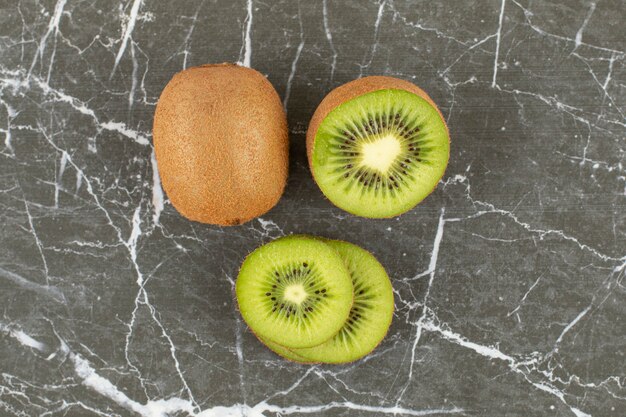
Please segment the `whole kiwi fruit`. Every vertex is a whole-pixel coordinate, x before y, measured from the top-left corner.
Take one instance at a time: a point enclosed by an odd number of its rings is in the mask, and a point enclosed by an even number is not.
[[[288,133],[286,115],[276,90],[264,76],[255,70],[234,64],[224,63],[192,67],[176,74],[165,87],[157,103],[153,127],[153,135],[156,158],[163,187],[173,206],[186,218],[200,222],[226,226],[244,223],[267,212],[277,203],[283,192],[288,174]]]
[[[387,76],[371,76],[349,82],[331,91],[322,101],[314,113],[307,132],[307,153],[313,177],[326,197],[337,206],[356,215],[372,218],[384,218],[396,216],[411,209],[433,191],[445,171],[449,157],[450,142],[448,129],[441,113],[431,98],[422,89],[407,81]]]

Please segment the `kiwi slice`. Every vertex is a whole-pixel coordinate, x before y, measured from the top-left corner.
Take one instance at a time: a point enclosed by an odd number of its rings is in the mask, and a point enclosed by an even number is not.
[[[249,255],[242,264],[236,283],[236,294],[241,314],[252,331],[261,338],[289,348],[301,348],[319,345],[332,337],[341,329],[349,314],[353,299],[352,280],[343,260],[337,252],[325,243],[310,237],[297,235],[281,238],[258,248]]]
[[[339,207],[349,212],[363,217],[380,218],[393,217],[411,209],[431,193],[445,172],[449,156],[449,136],[447,127],[438,109],[427,95],[412,84],[387,77],[370,77],[384,80],[363,86],[364,81],[360,80],[347,84],[337,93],[331,91],[329,103],[322,102],[311,123],[308,134],[307,143],[311,168],[315,179],[325,196]],[[396,88],[386,88],[389,84]],[[359,94],[364,88],[367,92]]]
[[[294,360],[288,355],[293,354],[310,362],[341,363],[351,362],[361,358],[371,352],[382,340],[385,336],[391,323],[394,309],[394,301],[392,285],[384,268],[371,253],[351,243],[340,241],[326,241],[327,244],[338,252],[345,262],[352,279],[354,287],[354,301],[348,319],[340,331],[330,340],[318,346],[304,349],[289,349],[292,353],[278,352],[281,356]],[[301,358],[295,360],[302,362]]]
[[[303,364],[311,364],[316,363],[310,360],[299,355],[293,351],[270,340],[259,338],[259,340],[271,350],[278,355],[285,359],[295,362]]]

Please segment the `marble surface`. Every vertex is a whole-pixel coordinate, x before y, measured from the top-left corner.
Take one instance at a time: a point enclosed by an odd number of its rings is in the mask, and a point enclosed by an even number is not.
[[[626,416],[626,49],[625,8],[622,0],[582,1],[495,0],[491,1],[276,1],[246,0],[168,1],[0,0],[0,416],[9,416],[424,416]],[[234,60],[265,73],[286,103],[291,131],[291,173],[284,197],[268,215],[239,227],[223,228],[189,222],[176,213],[161,190],[151,145],[152,116],[160,91],[174,73],[188,66]],[[346,366],[303,366],[284,362],[262,346],[241,321],[233,299],[233,281],[244,256],[260,244],[289,233],[309,233],[356,242],[375,253],[393,278],[397,309],[389,335],[371,357]],[[449,169],[436,191],[414,210],[398,218],[375,221],[349,216],[326,201],[310,177],[305,157],[304,134],[315,107],[330,89],[359,76],[385,74],[410,80],[425,88],[440,105],[451,129],[452,147]]]

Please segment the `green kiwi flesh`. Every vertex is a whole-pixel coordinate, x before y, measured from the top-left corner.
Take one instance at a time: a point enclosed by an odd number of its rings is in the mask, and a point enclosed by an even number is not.
[[[363,94],[347,101],[334,108],[324,119],[317,130],[311,157],[312,170],[316,181],[327,198],[337,206],[349,212],[363,217],[378,218],[392,217],[410,210],[432,192],[445,171],[449,156],[449,136],[446,126],[437,109],[425,99],[413,93],[398,89],[384,89]]]
[[[351,277],[341,256],[332,248],[321,241],[305,236],[296,235],[280,238],[258,248],[249,255],[242,264],[235,286],[237,300],[241,314],[250,328],[258,337],[289,348],[303,348],[319,345],[337,334],[347,319],[353,302],[353,289]]]
[[[259,338],[259,340],[275,353],[285,359],[303,364],[308,364],[315,363],[299,355],[293,351],[270,340],[266,339]]]
[[[338,252],[343,259],[352,277],[354,288],[354,301],[348,319],[340,331],[330,340],[318,346],[304,349],[288,349],[296,356],[310,362],[341,363],[351,362],[359,359],[371,352],[382,340],[385,336],[391,323],[394,309],[394,301],[392,285],[384,268],[371,253],[351,243],[340,241],[333,241],[327,240],[327,244]],[[283,352],[282,356],[292,359],[287,355]]]

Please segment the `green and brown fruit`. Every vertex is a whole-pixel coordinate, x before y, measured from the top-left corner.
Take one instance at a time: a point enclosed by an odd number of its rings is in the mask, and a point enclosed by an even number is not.
[[[259,216],[271,209],[282,195],[288,174],[288,132],[286,118],[279,96],[269,81],[257,71],[232,64],[216,64],[189,68],[175,75],[162,92],[155,113],[153,131],[155,152],[162,183],[169,200],[181,214],[191,220],[220,225],[238,225]]]
[[[373,76],[359,79],[340,86],[329,93],[319,105],[312,118],[307,133],[307,153],[313,177],[326,197],[337,206],[349,212],[363,217],[380,218],[392,217],[410,210],[432,192],[445,172],[449,156],[449,133],[443,117],[433,100],[420,88],[409,82],[391,77]]]

